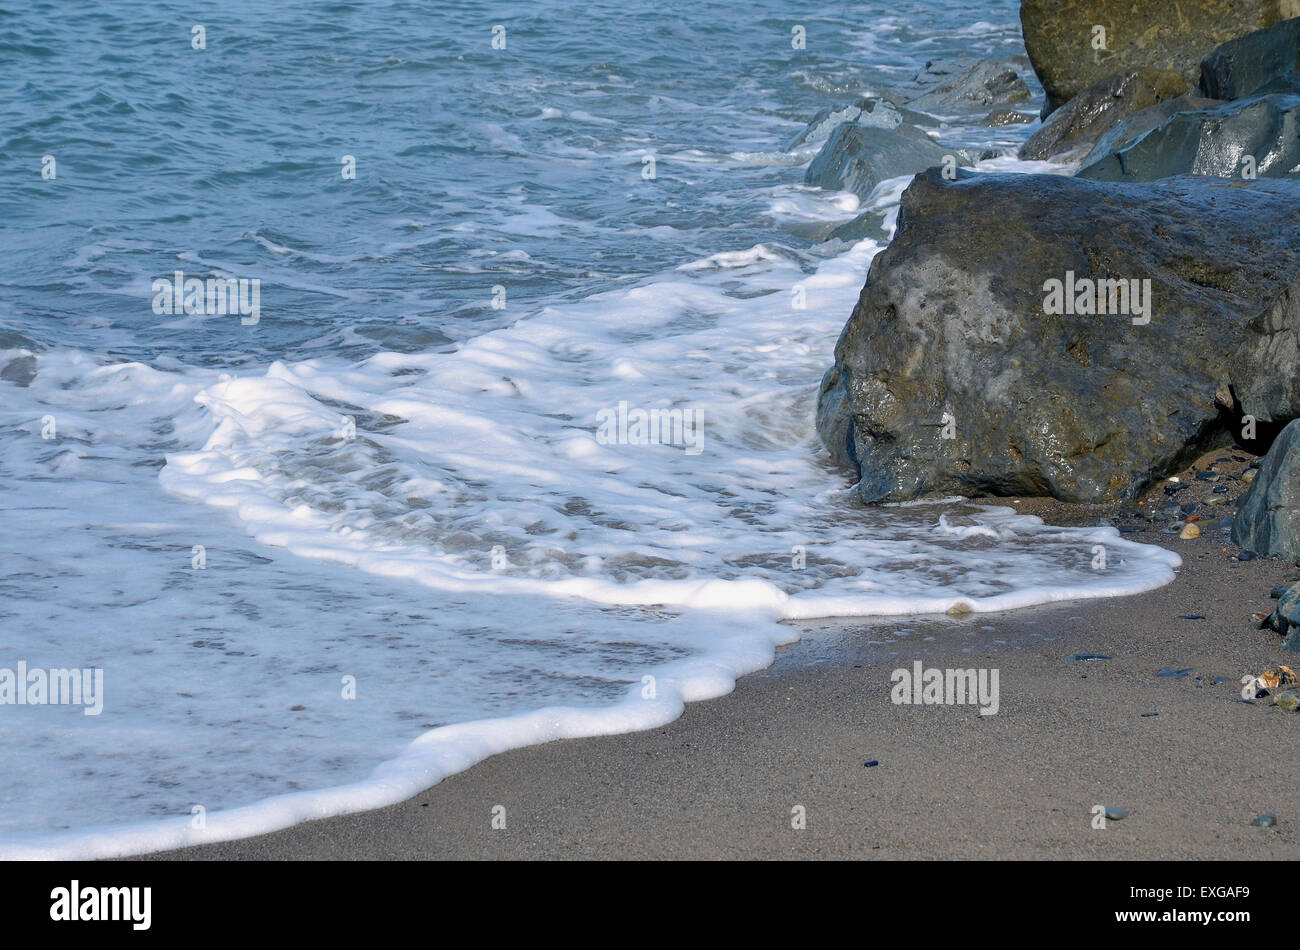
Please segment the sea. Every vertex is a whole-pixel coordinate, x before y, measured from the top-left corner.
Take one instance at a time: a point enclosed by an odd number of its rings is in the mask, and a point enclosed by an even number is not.
[[[99,858],[235,838],[400,801],[497,752],[547,741],[656,728],[766,666],[817,617],[886,625],[955,608],[984,614],[1058,601],[1137,594],[1171,581],[1178,556],[1124,539],[1110,526],[1058,528],[1007,507],[951,499],[867,508],[821,446],[814,425],[818,385],[883,240],[828,240],[831,230],[868,210],[884,210],[891,231],[906,177],[884,182],[866,199],[803,184],[820,142],[789,147],[819,109],[902,88],[932,61],[1024,56],[1015,0],[583,2],[167,2],[84,1],[9,5],[0,18],[0,478],[0,858]],[[998,153],[975,172],[1066,172],[1013,157],[1037,123],[996,128],[943,116],[942,141]],[[30,690],[32,671],[85,671],[80,705]],[[185,306],[194,278],[230,307]],[[994,626],[951,632],[974,651]]]

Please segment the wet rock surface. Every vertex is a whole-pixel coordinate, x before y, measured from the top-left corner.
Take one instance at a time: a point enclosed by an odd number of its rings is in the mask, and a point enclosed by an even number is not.
[[[1298,0],[1181,0],[1175,5],[1127,0],[1022,0],[1020,15],[1027,52],[1047,95],[1046,113],[1050,113],[1096,82],[1121,71],[1143,67],[1179,72],[1191,87],[1201,79],[1201,61],[1223,43],[1300,15]]]
[[[1287,181],[1235,183],[1190,176],[1147,185],[1111,185],[1047,175],[963,175],[949,182],[935,168],[918,176],[904,195],[895,240],[873,262],[863,293],[835,349],[835,363],[824,378],[818,404],[818,431],[835,460],[860,471],[859,494],[865,502],[901,501],[939,494],[1049,496],[1070,502],[1103,503],[1136,498],[1148,485],[1179,470],[1234,428],[1243,412],[1270,419],[1300,416],[1300,392],[1287,376],[1297,354],[1272,345],[1300,321],[1300,222],[1295,214],[1300,185]],[[1045,314],[1045,282],[1070,274],[1107,279],[1151,279],[1152,319],[1116,314]]]

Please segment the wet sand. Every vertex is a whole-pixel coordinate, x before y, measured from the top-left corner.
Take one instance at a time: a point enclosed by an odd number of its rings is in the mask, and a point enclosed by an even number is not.
[[[1191,541],[1147,527],[1126,536],[1171,547],[1185,560],[1177,580],[1160,590],[1133,597],[1061,604],[1004,614],[806,624],[804,642],[781,651],[771,669],[742,679],[731,696],[689,705],[680,720],[652,732],[549,743],[496,756],[403,803],[371,812],[311,822],[276,833],[149,856],[170,859],[542,859],[555,858],[1222,859],[1300,857],[1300,783],[1295,780],[1300,714],[1241,700],[1240,676],[1300,659],[1281,650],[1281,637],[1251,624],[1251,612],[1272,607],[1267,594],[1294,566],[1274,560],[1238,561],[1217,528]],[[920,658],[926,667],[998,669],[1000,710],[983,717],[976,706],[896,705],[890,700],[891,672]],[[1095,519],[1095,512],[1025,501],[1051,521]],[[1093,828],[1095,805],[1123,807],[1128,817]],[[1263,811],[1278,815],[1276,828],[1251,827],[1250,820]],[[1110,660],[1069,661],[1075,653],[1106,653]],[[506,828],[493,829],[494,806],[504,806]],[[1192,669],[1186,677],[1157,677],[1161,668]],[[795,806],[802,806],[806,828],[792,828]]]

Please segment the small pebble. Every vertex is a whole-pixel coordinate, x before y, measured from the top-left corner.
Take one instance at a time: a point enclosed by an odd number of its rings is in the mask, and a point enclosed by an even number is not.
[[[1256,470],[1252,468],[1245,471],[1241,476],[1241,480],[1247,483],[1250,483],[1254,481],[1256,477]]]
[[[1092,653],[1077,653],[1066,658],[1067,660],[1078,661],[1105,660],[1110,660],[1112,656]]]
[[[1300,689],[1290,688],[1276,694],[1273,698],[1273,704],[1287,711],[1294,711],[1300,708]]]
[[[1150,712],[1141,714],[1141,718],[1157,717],[1160,714],[1157,712]]]
[[[1198,615],[1193,614],[1189,615],[1179,615],[1178,619],[1191,620],[1204,620],[1206,616],[1202,615]]]
[[[1184,540],[1194,539],[1200,537],[1201,532],[1198,526],[1192,522],[1183,527],[1179,534],[1180,538]]]
[[[1128,812],[1124,809],[1113,806],[1107,806],[1104,813],[1106,819],[1114,821],[1122,820],[1128,816]]]
[[[1277,819],[1275,815],[1270,813],[1265,813],[1256,817],[1250,822],[1251,826],[1264,827],[1273,827],[1277,825]]]
[[[864,763],[864,767],[868,767],[868,768],[877,766],[879,764],[878,760],[869,760]]]
[[[1158,677],[1162,677],[1183,678],[1187,676],[1192,672],[1192,668],[1177,670],[1170,668],[1163,668],[1155,674]]]
[[[1220,486],[1216,486],[1211,490],[1215,494],[1226,494],[1229,490],[1227,486],[1218,485]]]
[[[1253,561],[1257,556],[1255,552],[1248,550],[1242,550],[1237,555],[1237,560],[1242,561]]]

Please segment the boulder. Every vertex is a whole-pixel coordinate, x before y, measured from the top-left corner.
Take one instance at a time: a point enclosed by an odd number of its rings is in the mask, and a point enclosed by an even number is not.
[[[1020,16],[1027,53],[1048,97],[1043,115],[1049,114],[1092,85],[1113,74],[1140,67],[1179,72],[1190,88],[1200,80],[1201,61],[1221,44],[1300,15],[1300,0],[1179,0],[1174,4],[1125,0],[1021,0]],[[1101,36],[1096,28],[1104,29],[1104,45]]]
[[[1232,527],[1232,539],[1235,544],[1263,555],[1300,558],[1300,421],[1292,421],[1282,430],[1269,449],[1260,467],[1259,474],[1246,495],[1241,501]],[[1300,622],[1300,585],[1296,585],[1280,599],[1276,616],[1294,625]],[[1275,629],[1287,634],[1287,623]]]
[[[938,74],[939,81],[925,92],[907,102],[912,108],[930,112],[946,113],[988,109],[992,106],[1028,101],[1031,97],[1028,87],[1015,68],[1007,62],[991,60],[981,60],[953,75]],[[936,67],[933,63],[927,65],[927,71]],[[916,78],[921,82],[926,78],[924,74]]]
[[[848,122],[863,126],[894,130],[906,122],[915,125],[937,125],[937,121],[923,113],[898,106],[888,100],[877,97],[868,97],[850,105],[826,108],[817,113],[806,128],[788,144],[786,150],[791,151],[824,142],[838,125]]]
[[[1216,99],[1233,100],[1268,91],[1300,91],[1300,18],[1291,19],[1224,44],[1210,54],[1201,64],[1200,91],[1203,96]]]
[[[945,162],[946,157],[953,156],[958,165],[970,165],[971,157],[968,152],[943,146],[918,129],[905,125],[890,129],[844,123],[834,129],[806,171],[804,183],[829,189],[851,191],[864,200],[881,181],[918,172]]]
[[[835,461],[858,468],[858,495],[868,503],[947,495],[1048,495],[1074,503],[1130,500],[1155,480],[1181,470],[1240,426],[1241,420],[1216,403],[1217,391],[1236,392],[1240,411],[1300,414],[1300,373],[1271,391],[1261,379],[1292,372],[1300,319],[1300,183],[1289,181],[1232,182],[1187,176],[1151,184],[1105,184],[1054,175],[959,174],[949,182],[935,168],[917,176],[902,198],[896,237],[873,261],[865,287],[835,349],[835,362],[823,379],[817,410],[817,429]],[[1151,281],[1125,302],[1117,284],[1090,304],[1082,280]],[[1060,314],[1066,287],[1075,306]]]
[[[1226,177],[1251,177],[1247,171],[1252,168],[1254,177],[1276,178],[1300,173],[1300,94],[1267,94],[1219,104],[1204,100],[1174,100],[1138,114],[1113,128],[1084,160],[1077,176],[1099,181],[1149,181],[1184,174]],[[1187,107],[1161,118],[1171,103]]]
[[[1188,91],[1188,84],[1179,73],[1140,67],[1110,76],[1080,92],[1063,107],[1052,114],[1022,148],[1018,157],[1029,160],[1081,157],[1092,149],[1106,132],[1127,116],[1165,101],[1177,98]]]

